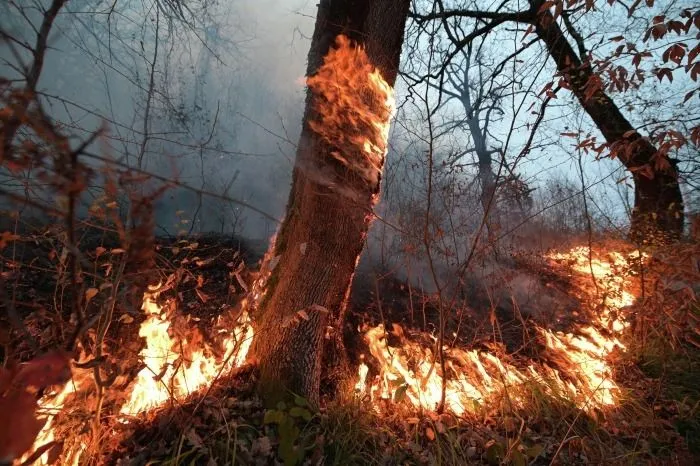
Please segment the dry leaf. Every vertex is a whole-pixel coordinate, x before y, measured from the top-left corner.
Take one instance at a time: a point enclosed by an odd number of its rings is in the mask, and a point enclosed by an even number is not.
[[[90,288],[85,291],[85,303],[86,305],[98,294],[98,290],[95,288]]]
[[[425,431],[426,437],[431,441],[433,441],[435,438],[435,433],[432,428],[428,427],[427,427]]]
[[[297,314],[298,316],[307,321],[310,319],[308,314],[305,310],[301,310],[297,312]]]

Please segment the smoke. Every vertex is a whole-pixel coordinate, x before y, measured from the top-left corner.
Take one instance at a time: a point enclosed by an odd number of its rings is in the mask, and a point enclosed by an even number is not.
[[[78,142],[102,127],[103,136],[87,149],[94,153],[194,188],[170,188],[155,207],[159,233],[198,232],[232,232],[255,239],[268,238],[277,226],[269,217],[280,219],[284,212],[303,109],[305,63],[316,5],[306,0],[289,0],[282,2],[252,0],[188,2],[184,18],[174,18],[172,12],[158,8],[161,2],[92,0],[88,2],[68,3],[55,23],[38,90],[49,114]],[[48,1],[36,1],[33,5],[3,6],[0,28],[31,44],[35,41],[32,32],[42,21],[41,9]],[[18,78],[13,68],[21,61],[30,62],[31,56],[6,41],[0,45],[0,74],[10,79]],[[220,197],[244,201],[269,215],[266,217]]]

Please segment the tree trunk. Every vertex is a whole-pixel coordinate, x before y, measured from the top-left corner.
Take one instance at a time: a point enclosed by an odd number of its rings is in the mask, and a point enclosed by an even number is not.
[[[309,88],[286,215],[269,256],[278,265],[274,266],[267,281],[265,293],[253,314],[256,332],[251,355],[260,368],[259,390],[266,403],[271,405],[293,393],[317,405],[321,373],[321,357],[325,338],[341,338],[343,315],[350,284],[372,215],[371,211],[378,197],[383,154],[377,172],[372,176],[349,169],[358,153],[343,146],[348,141],[331,143],[319,134],[319,125],[325,125],[317,110],[325,99]],[[340,33],[363,46],[370,61],[392,87],[396,78],[409,0],[321,0],[308,59],[307,76],[314,76]]]
[[[630,235],[634,241],[660,241],[676,239],[681,236],[683,229],[683,200],[678,181],[678,174],[675,161],[668,159],[669,169],[654,170],[656,149],[648,140],[637,133],[612,100],[603,92],[602,87],[592,92],[590,86],[594,85],[593,72],[589,63],[583,64],[549,11],[537,15],[534,25],[537,35],[545,43],[550,55],[555,62],[558,70],[564,77],[583,107],[606,139],[612,154],[615,154],[632,174],[635,186],[635,200]],[[542,2],[532,2],[534,9]]]
[[[478,173],[481,184],[481,194],[480,199],[484,213],[486,226],[490,233],[493,225],[499,223],[498,205],[495,198],[496,188],[496,182],[492,166],[492,151],[488,149],[486,142],[486,130],[482,130],[477,116],[467,114],[467,121],[474,143],[474,147],[478,160]]]

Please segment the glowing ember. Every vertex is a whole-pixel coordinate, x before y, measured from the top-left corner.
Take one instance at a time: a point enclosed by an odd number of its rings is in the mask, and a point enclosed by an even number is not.
[[[142,310],[149,316],[141,325],[139,335],[146,340],[146,345],[140,354],[145,366],[137,375],[129,401],[122,406],[121,414],[134,415],[158,407],[170,399],[181,399],[210,384],[221,374],[240,364],[244,361],[252,339],[252,328],[249,324],[247,314],[243,315],[233,334],[224,340],[225,356],[220,360],[206,353],[201,349],[194,350],[186,357],[176,349],[187,347],[187,340],[176,341],[169,335],[170,323],[166,314],[156,301],[158,294],[155,287],[144,295]]]
[[[307,83],[317,97],[314,108],[319,117],[310,121],[311,128],[330,144],[339,149],[331,153],[339,162],[362,175],[365,180],[377,184],[384,163],[391,117],[394,109],[393,90],[371,63],[364,49],[355,45],[345,36],[339,35],[336,40],[336,48],[329,51],[324,59],[324,63],[315,75],[308,78]]]
[[[547,329],[537,328],[547,349],[547,360],[553,361],[554,368],[542,363],[530,363],[525,371],[491,352],[444,348],[447,377],[445,407],[459,416],[467,412],[476,412],[481,404],[504,397],[513,405],[523,407],[518,392],[530,382],[534,381],[541,384],[547,392],[566,397],[582,409],[589,410],[617,405],[621,390],[612,379],[612,370],[606,359],[616,348],[625,349],[619,338],[627,325],[620,317],[621,309],[632,304],[635,298],[628,290],[631,284],[623,272],[629,265],[627,259],[618,253],[608,254],[607,259],[590,259],[587,248],[575,248],[567,253],[548,256],[552,260],[569,262],[576,275],[575,280],[586,294],[595,296],[603,301],[598,306],[592,305],[597,311],[589,325],[580,326],[571,333],[554,332]],[[397,400],[399,393],[418,408],[434,410],[440,402],[443,382],[440,366],[431,350],[412,341],[404,341],[400,347],[388,347],[383,325],[368,329],[364,336],[372,355],[379,364],[380,370],[374,380],[366,381],[368,369],[364,363],[360,365],[357,390],[369,393],[373,399]],[[591,269],[596,283],[591,282]],[[590,292],[597,287],[598,293]]]

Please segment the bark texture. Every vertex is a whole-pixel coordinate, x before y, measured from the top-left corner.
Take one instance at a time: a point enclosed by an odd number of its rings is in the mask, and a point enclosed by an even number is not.
[[[642,168],[646,166],[654,167],[657,150],[649,140],[641,136],[629,122],[609,96],[601,88],[592,93],[589,88],[594,82],[592,69],[588,63],[583,63],[564,35],[560,27],[550,13],[547,11],[537,15],[534,24],[537,35],[545,44],[559,71],[565,78],[584,109],[604,136],[611,149],[633,176],[635,188],[635,200],[630,233],[632,239],[639,242],[672,240],[681,237],[683,230],[683,199],[678,180],[678,173],[675,161],[669,159],[670,169],[653,170],[651,174]],[[533,7],[539,9],[538,5],[543,2],[533,2]]]
[[[289,397],[289,392],[305,397],[313,404],[318,402],[321,373],[321,356],[326,338],[340,338],[346,298],[359,255],[363,247],[374,203],[379,193],[379,180],[369,181],[358,173],[350,171],[331,155],[334,151],[343,152],[343,148],[330,145],[311,129],[309,121],[319,121],[315,108],[319,96],[309,89],[286,215],[270,255],[277,264],[269,276],[265,295],[252,315],[257,329],[251,352],[260,369],[260,392],[268,405]],[[396,78],[409,0],[321,0],[308,59],[307,75],[314,76],[339,33],[364,46],[370,60],[392,87]]]

